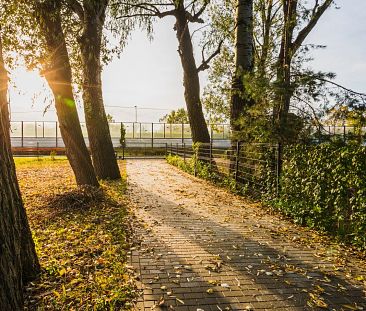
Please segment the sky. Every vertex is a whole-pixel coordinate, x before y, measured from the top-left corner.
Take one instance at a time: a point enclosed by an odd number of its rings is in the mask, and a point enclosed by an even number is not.
[[[150,41],[145,34],[139,31],[134,32],[120,59],[116,58],[103,69],[103,90],[106,112],[112,115],[115,121],[133,122],[137,118],[137,122],[158,122],[161,117],[170,111],[184,106],[183,76],[177,48],[177,40],[173,29],[174,21],[171,17],[158,21],[155,27],[154,40]],[[313,51],[314,59],[311,66],[320,70],[333,72],[337,74],[336,82],[359,91],[366,92],[366,0],[338,0],[337,5],[341,8],[328,10],[308,38],[307,43],[326,45],[326,49]],[[14,87],[10,87],[11,117],[13,121],[25,120],[52,121],[58,120],[52,107],[43,115],[44,110],[51,98],[48,87],[37,72],[27,72],[24,68],[20,68],[11,73]],[[207,84],[207,75],[201,73],[201,90]],[[84,119],[81,105],[79,109],[80,119]],[[200,50],[196,47],[196,55],[200,55]]]

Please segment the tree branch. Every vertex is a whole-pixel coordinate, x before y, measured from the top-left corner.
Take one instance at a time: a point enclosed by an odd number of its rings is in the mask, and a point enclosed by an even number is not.
[[[197,72],[203,71],[209,68],[209,64],[212,59],[220,53],[222,45],[224,41],[225,40],[221,40],[216,50],[205,60],[202,50],[202,61],[201,65],[197,68]]]
[[[298,50],[306,38],[312,30],[316,25],[320,18],[323,14],[333,2],[335,0],[325,0],[325,1],[320,7],[317,0],[314,8],[314,12],[308,24],[299,32],[297,37],[292,44],[292,48],[293,54]],[[316,6],[317,7],[319,8],[315,11]]]
[[[327,83],[331,84],[352,94],[363,97],[366,97],[366,93],[363,93],[355,91],[351,89],[345,87],[337,83],[330,80],[329,80],[322,78],[315,78],[318,80]]]
[[[198,12],[193,15],[194,20],[195,19],[198,19],[203,13],[205,10],[207,6],[210,2],[210,0],[206,1],[205,2]]]
[[[79,2],[78,0],[65,0],[69,7],[73,12],[77,14],[81,21],[83,21],[84,17],[84,10],[82,6]]]

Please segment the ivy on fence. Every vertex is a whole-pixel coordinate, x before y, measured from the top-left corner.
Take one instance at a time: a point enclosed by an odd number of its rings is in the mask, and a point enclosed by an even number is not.
[[[275,206],[300,223],[326,231],[339,237],[343,240],[362,248],[366,248],[366,148],[355,145],[322,144],[317,146],[309,146],[299,145],[287,148],[284,155],[283,169],[280,181],[281,192]]]
[[[281,176],[278,176],[278,149],[263,145],[264,146],[247,145],[242,147],[236,156],[239,162],[234,171],[229,168],[233,160],[232,156],[235,152],[231,149],[225,151],[221,155],[229,169],[222,170],[222,167],[210,164],[217,158],[210,156],[209,161],[201,161],[199,154],[200,146],[194,144],[191,156],[187,157],[183,150],[184,158],[181,157],[178,151],[168,156],[168,162],[191,174],[216,183],[242,195],[249,195],[266,203],[281,211],[292,218],[298,223],[322,230],[330,233],[344,241],[366,250],[366,147],[351,144],[347,145],[334,143],[329,143],[314,146],[298,145],[285,148]]]

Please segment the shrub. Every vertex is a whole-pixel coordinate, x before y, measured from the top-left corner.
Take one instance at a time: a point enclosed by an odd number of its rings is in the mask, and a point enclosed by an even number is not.
[[[366,243],[365,231],[366,227],[366,148],[355,145],[323,144],[316,146],[307,146],[299,145],[287,148],[284,154],[284,158],[282,174],[280,181],[280,196],[275,206],[294,218],[297,222],[329,232],[348,242],[352,243],[365,249]]]

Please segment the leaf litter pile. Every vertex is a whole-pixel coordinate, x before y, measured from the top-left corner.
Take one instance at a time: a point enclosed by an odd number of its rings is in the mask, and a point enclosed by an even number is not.
[[[126,264],[126,256],[129,248],[128,237],[129,229],[127,225],[129,216],[126,210],[124,200],[125,182],[103,182],[101,189],[90,187],[76,187],[72,173],[67,161],[23,161],[17,163],[17,171],[19,182],[42,269],[39,279],[29,284],[26,289],[26,310],[116,310],[131,309],[133,300],[136,296],[132,272]]]

